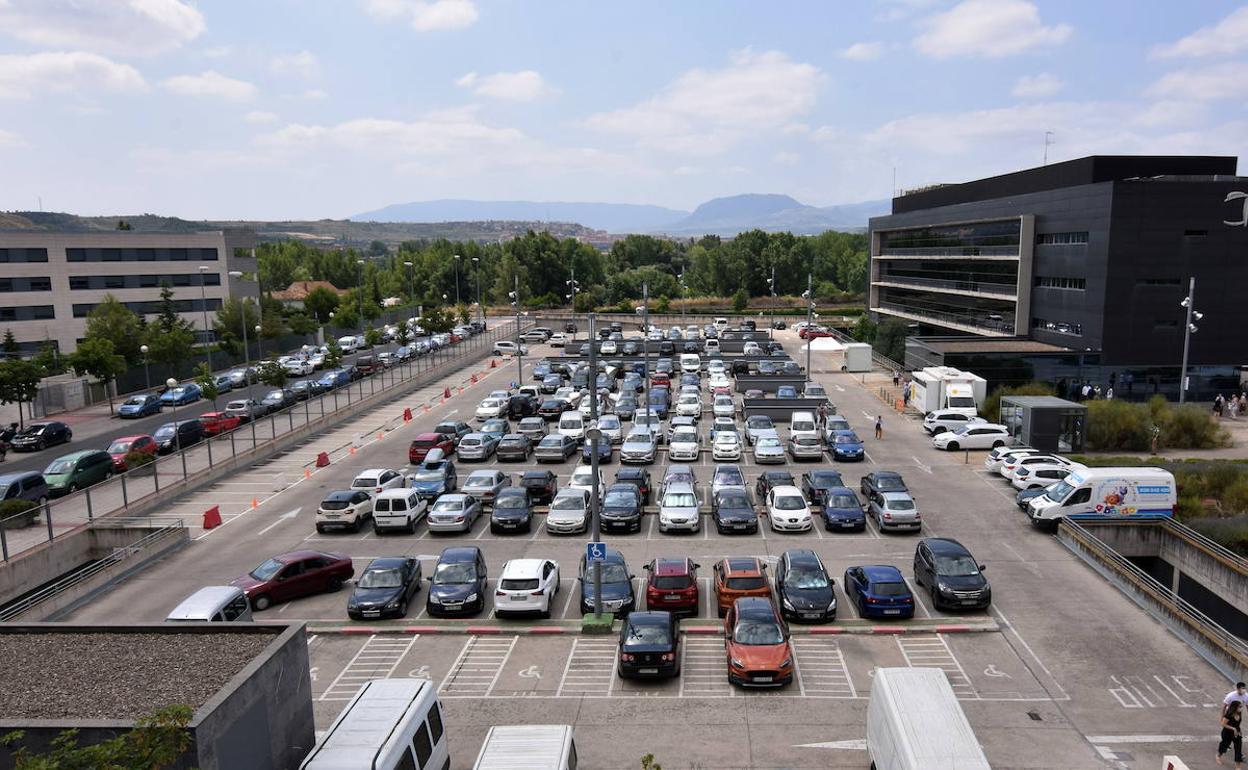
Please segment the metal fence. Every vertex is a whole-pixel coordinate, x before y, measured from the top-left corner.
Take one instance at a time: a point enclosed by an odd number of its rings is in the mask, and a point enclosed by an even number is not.
[[[0,521],[0,556],[4,561],[99,518],[123,511],[132,511],[181,493],[190,483],[204,480],[209,474],[223,467],[243,467],[265,456],[274,443],[298,433],[303,436],[332,426],[352,415],[358,405],[371,404],[432,382],[474,359],[490,354],[494,341],[515,337],[514,321],[498,319],[488,331],[449,347],[403,362],[382,371],[212,437],[93,486],[44,503],[33,525],[16,528],[30,513],[17,514]],[[174,409],[169,421],[195,418],[205,407],[203,402]]]

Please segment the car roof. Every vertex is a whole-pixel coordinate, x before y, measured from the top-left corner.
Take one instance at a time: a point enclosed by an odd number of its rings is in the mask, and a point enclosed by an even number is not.
[[[661,557],[654,560],[653,574],[656,576],[679,576],[689,574],[690,570],[689,562],[687,558],[672,557]]]
[[[777,485],[772,488],[772,492],[779,496],[780,495],[786,495],[803,496],[801,491],[797,486],[785,484],[787,485]]]
[[[880,493],[881,497],[886,500],[913,500],[912,496],[909,492],[888,491]]]
[[[617,479],[622,478],[641,478],[649,473],[646,468],[624,467],[619,469],[618,468],[616,475]]]
[[[693,470],[691,466],[687,464],[674,464],[668,466],[668,469],[665,474],[665,477],[670,477],[677,474],[686,475],[693,475]]]
[[[414,440],[417,441],[427,440],[434,441],[441,441],[443,434],[435,432],[424,432],[417,435]]]
[[[540,576],[542,567],[547,560],[536,558],[520,558],[506,561],[503,567],[500,578],[514,578],[521,577],[528,578]]]
[[[810,549],[800,549],[796,548],[786,550],[783,555],[791,564],[813,567],[822,567],[822,563],[816,553]]]
[[[405,557],[381,557],[373,559],[366,567],[365,571],[373,569],[390,569],[402,567],[407,563],[408,559]]]
[[[310,558],[323,557],[338,559],[345,558],[338,554],[324,552],[308,549],[303,549],[280,554],[272,558],[283,563],[288,563]]]
[[[334,490],[327,493],[323,499],[327,500],[334,499],[332,500],[348,499],[361,491],[358,489],[351,489],[347,490]]]
[[[523,471],[522,478],[537,479],[537,478],[548,479],[553,475],[554,475],[552,471],[545,469],[532,469]]]
[[[955,539],[949,538],[928,538],[919,542],[927,545],[933,553],[949,555],[969,555],[969,551],[960,542]]]
[[[767,470],[760,475],[770,480],[783,478],[792,479],[793,477],[790,471],[786,470]]]
[[[625,482],[621,483],[617,482],[618,483],[613,483],[607,487],[606,492],[608,494],[614,491],[620,491],[633,493],[639,495],[640,493],[635,484]]]
[[[467,479],[478,478],[497,478],[502,472],[497,470],[483,469],[473,470],[468,476]]]
[[[472,546],[457,546],[445,548],[440,555],[438,559],[439,562],[449,562],[456,563],[472,561],[476,560],[480,554],[479,548]]]
[[[734,604],[738,617],[746,617],[763,620],[778,620],[774,606],[769,598],[759,597],[742,597],[737,599]]]
[[[682,481],[669,484],[666,488],[665,492],[679,492],[683,493],[686,492],[693,494],[694,490],[692,484]]]
[[[659,625],[666,626],[670,624],[672,619],[672,613],[665,611],[652,610],[648,611],[638,611],[630,612],[627,617],[627,622],[632,625]]]
[[[728,557],[723,560],[724,567],[723,571],[726,576],[761,576],[763,573],[762,563],[757,558],[751,557]]]
[[[146,434],[135,434],[137,435],[123,436],[114,438],[110,443],[114,442],[125,441],[133,441],[140,438],[146,438],[150,437]]]
[[[368,475],[379,475],[384,472],[391,470],[386,468],[370,468],[372,469],[367,469],[357,472],[356,477],[357,478]]]
[[[838,470],[827,468],[822,469],[816,469],[803,474],[807,476],[812,480],[833,476],[841,479],[842,475]]]
[[[865,565],[860,567],[870,582],[892,582],[903,581],[902,573],[897,567],[890,565]]]

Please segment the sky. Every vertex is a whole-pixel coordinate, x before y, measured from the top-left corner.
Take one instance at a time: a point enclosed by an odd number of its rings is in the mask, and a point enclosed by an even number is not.
[[[83,214],[163,214],[195,219],[337,219],[393,203],[444,198],[642,203],[689,209],[713,197],[751,192],[784,193],[819,206],[884,198],[898,190],[1013,171],[1050,162],[1096,154],[1243,154],[1248,147],[1248,3],[1231,1],[1141,2],[1137,0],[806,0],[636,0],[608,3],[542,0],[0,0],[0,210],[66,211]]]

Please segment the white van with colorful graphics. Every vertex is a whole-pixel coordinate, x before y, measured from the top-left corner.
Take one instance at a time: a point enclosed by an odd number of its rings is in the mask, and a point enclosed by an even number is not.
[[[1153,518],[1173,516],[1177,501],[1177,488],[1173,474],[1161,468],[1147,467],[1105,467],[1078,469],[1029,502],[1028,514],[1034,524],[1054,523],[1061,518]]]

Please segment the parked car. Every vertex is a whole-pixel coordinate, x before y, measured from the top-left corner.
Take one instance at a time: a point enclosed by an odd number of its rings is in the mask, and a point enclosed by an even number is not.
[[[816,553],[809,549],[788,549],[779,557],[774,577],[776,594],[784,618],[792,620],[822,622],[835,620],[837,604],[834,588],[834,582]]]
[[[545,619],[551,616],[554,599],[560,588],[559,564],[549,559],[526,558],[510,560],[504,563],[495,592],[495,615],[501,617],[505,614],[536,612]]]
[[[423,462],[431,451],[436,449],[441,451],[443,455],[448,456],[455,451],[455,443],[451,437],[444,433],[428,432],[419,434],[410,443],[408,453],[409,462],[415,465]]]
[[[780,486],[771,489],[765,502],[768,517],[772,531],[806,531],[813,528],[813,521],[808,502],[796,486]]]
[[[755,508],[746,491],[741,488],[731,487],[713,493],[711,509],[712,518],[719,534],[734,532],[754,533],[758,531],[759,522]]]
[[[517,433],[504,435],[497,443],[495,453],[499,461],[527,461],[532,445],[530,439],[523,434]]]
[[[537,469],[524,471],[521,476],[519,486],[527,490],[531,501],[537,505],[549,504],[555,496],[557,488],[557,478],[554,473],[548,470]]]
[[[178,406],[188,404],[200,400],[202,393],[200,387],[196,384],[190,383],[188,384],[178,385],[167,390],[161,395],[161,401],[163,405],[170,406]]]
[[[657,451],[657,445],[655,435],[648,429],[634,427],[626,436],[621,446],[620,458],[622,463],[632,463],[649,464],[654,462]]]
[[[533,514],[529,491],[522,486],[501,489],[495,497],[490,516],[490,533],[513,531],[531,532],[532,527],[532,518]]]
[[[916,585],[929,591],[933,607],[937,609],[987,609],[991,602],[991,588],[983,573],[984,568],[959,541],[948,538],[927,538],[919,542],[916,547],[913,566]]]
[[[651,610],[643,612],[629,612],[623,621],[618,644],[617,675],[621,678],[635,679],[642,678],[671,678],[680,676],[681,652],[681,636],[678,616],[671,612]]]
[[[427,525],[430,532],[469,532],[482,511],[482,505],[477,499],[467,494],[455,492],[442,494],[435,500],[426,517]]]
[[[202,423],[197,419],[190,419],[161,425],[152,435],[158,445],[158,454],[169,454],[199,443],[205,435]]]
[[[517,352],[523,355],[528,355],[528,347],[522,344],[518,346],[514,341],[500,340],[493,345],[493,355],[515,355]]]
[[[845,461],[862,461],[865,457],[865,448],[861,439],[853,430],[838,430],[825,435],[830,444],[830,451],[834,460]]]
[[[786,470],[769,470],[762,473],[757,480],[755,486],[755,499],[760,500],[766,500],[771,490],[776,487],[783,486],[796,486],[797,482],[791,473]]]
[[[621,552],[612,548],[607,548],[600,568],[602,609],[607,613],[620,617],[634,611],[636,603],[632,582],[635,576],[629,572],[627,564]],[[580,595],[580,610],[582,615],[588,614],[594,611],[594,594],[595,590],[594,567],[586,562],[584,548],[581,555],[578,572],[578,580]]]
[[[41,473],[30,471],[0,474],[0,502],[12,500],[24,500],[35,503],[41,507],[45,504],[50,496],[49,488]]]
[[[963,449],[993,449],[1004,446],[1012,440],[1008,428],[1004,425],[984,423],[972,423],[951,431],[946,431],[933,436],[932,441],[934,448],[952,451]]]
[[[780,439],[774,433],[770,435],[761,435],[754,440],[752,452],[756,464],[781,464],[785,462],[785,449]]]
[[[435,499],[443,493],[457,490],[457,472],[452,461],[445,458],[440,449],[430,452],[420,466],[406,477],[405,481],[426,501]]]
[[[602,501],[600,512],[600,521],[602,529],[606,531],[621,530],[631,532],[639,532],[641,528],[642,514],[642,497],[637,485],[625,482],[618,482],[608,487]]]
[[[844,483],[840,472],[829,468],[823,468],[802,473],[800,486],[804,495],[812,505],[824,505],[827,491],[831,489],[842,488]]]
[[[237,428],[242,422],[240,417],[223,412],[209,412],[199,415],[199,420],[206,436],[213,436],[222,434]]]
[[[726,614],[724,624],[725,648],[728,682],[742,686],[782,686],[791,682],[794,675],[794,653],[789,640],[789,631],[769,598],[755,597],[737,598]]]
[[[42,421],[29,424],[10,439],[10,445],[13,451],[41,451],[49,447],[64,443],[69,443],[72,439],[72,431],[65,423],[57,421]]]
[[[373,498],[366,490],[358,489],[330,491],[322,500],[316,511],[316,531],[323,534],[332,528],[342,528],[357,533],[365,521],[372,516],[374,505]]]
[[[559,433],[553,433],[545,436],[538,444],[534,452],[534,458],[536,462],[563,462],[577,451],[577,441],[570,436]]]
[[[466,479],[461,491],[466,494],[470,495],[483,505],[492,504],[498,493],[503,489],[512,486],[511,477],[499,470],[482,469],[473,471]]]
[[[471,460],[482,461],[488,460],[495,452],[499,439],[489,434],[474,432],[461,438],[456,451],[460,461],[467,461]]]
[[[664,484],[659,506],[659,531],[664,532],[672,530],[682,530],[697,533],[700,529],[700,517],[698,500],[693,485],[683,480]]]
[[[912,618],[915,610],[914,598],[900,571],[895,567],[888,565],[850,566],[844,573],[842,586],[848,600],[854,604],[861,618]]]
[[[406,616],[410,603],[419,591],[423,581],[420,561],[413,557],[384,557],[371,560],[361,573],[347,602],[347,614],[353,620],[379,619],[390,616],[402,618]]]
[[[966,414],[964,410],[934,410],[924,415],[923,427],[929,434],[934,436],[947,431],[953,431],[973,423],[986,423],[983,418]]]
[[[867,514],[874,519],[880,532],[896,529],[917,530],[921,528],[921,514],[909,492],[884,492],[875,495],[867,502]]]
[[[281,554],[265,561],[252,571],[232,581],[231,585],[243,590],[255,611],[263,611],[274,604],[323,592],[331,592],[339,590],[345,582],[355,576],[351,558],[345,555],[308,550],[300,550]]]
[[[123,472],[128,470],[126,456],[132,452],[148,455],[155,458],[158,448],[157,443],[153,437],[145,434],[130,436],[115,438],[106,450],[112,459],[113,467],[116,472]]]
[[[57,497],[71,493],[111,478],[114,474],[113,460],[109,453],[101,450],[83,450],[54,459],[42,472],[50,497]]]
[[[876,495],[883,492],[904,492],[909,491],[900,473],[889,471],[875,471],[865,475],[861,478],[860,487],[862,494],[869,500]]]
[[[617,483],[628,483],[636,486],[640,494],[643,505],[649,505],[651,501],[651,494],[652,486],[650,472],[644,468],[637,468],[621,467],[616,473],[615,479]]]
[[[822,490],[821,496],[822,514],[825,530],[830,531],[864,531],[866,527],[866,518],[861,502],[852,489],[842,486],[838,486]]]
[[[598,459],[600,463],[610,463],[613,452],[613,445],[609,440],[604,437],[596,441]],[[591,460],[591,448],[593,443],[586,439],[581,446],[581,453],[583,462],[588,464]]]
[[[430,616],[464,615],[474,615],[484,610],[487,587],[488,571],[484,556],[480,549],[474,546],[448,547],[442,551],[430,575],[430,586],[426,598],[426,610]]]
[[[713,589],[715,593],[718,617],[723,618],[738,598],[747,597],[771,598],[771,589],[766,576],[767,564],[758,558],[737,556],[723,559],[713,566]]]
[[[675,558],[665,558],[661,557],[653,560],[643,567],[648,574],[645,597],[647,609],[660,609],[680,614],[697,615],[700,602],[700,598],[697,571],[700,566],[687,557]]]
[[[466,423],[462,421],[444,421],[437,424],[434,428],[433,432],[439,433],[448,437],[454,444],[457,448],[459,442],[462,437],[472,433],[473,429]]]
[[[823,446],[817,434],[800,434],[790,436],[787,449],[790,455],[795,461],[802,460],[821,460],[823,456]]]
[[[282,388],[270,390],[261,400],[260,403],[268,407],[270,412],[276,412],[294,405],[298,401],[293,392],[288,389]]]
[[[668,457],[670,461],[681,461],[696,462],[700,452],[700,439],[697,429],[692,427],[682,427],[673,430],[668,443]]]
[[[405,478],[396,470],[384,468],[374,468],[360,471],[352,481],[351,488],[360,489],[373,496],[389,489],[405,487]]]
[[[227,415],[238,417],[242,423],[246,423],[264,416],[268,414],[269,410],[267,406],[261,405],[253,399],[236,399],[228,402],[224,411]]]
[[[520,420],[517,427],[517,433],[524,435],[529,438],[532,446],[536,446],[547,434],[545,419],[535,416],[533,417],[525,417]]]
[[[374,497],[372,514],[374,535],[380,535],[388,531],[400,531],[414,535],[417,522],[427,515],[428,501],[414,488],[401,487],[383,491]]]
[[[590,493],[583,489],[564,488],[559,490],[550,504],[546,519],[546,531],[553,534],[584,533],[589,531]]]
[[[131,396],[124,401],[118,408],[118,417],[125,419],[140,418],[148,415],[160,413],[162,407],[160,396],[154,393],[145,393]]]

